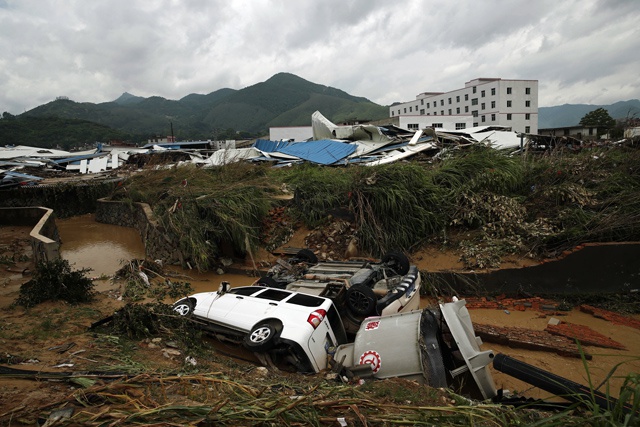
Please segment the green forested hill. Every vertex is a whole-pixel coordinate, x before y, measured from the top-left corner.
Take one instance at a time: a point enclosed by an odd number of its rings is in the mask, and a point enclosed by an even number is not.
[[[114,134],[129,135],[134,139],[142,140],[150,135],[168,135],[172,126],[177,139],[206,139],[222,133],[243,132],[258,136],[266,134],[270,126],[299,126],[310,125],[311,114],[317,110],[334,122],[350,120],[374,120],[387,117],[388,108],[373,103],[365,98],[352,96],[342,90],[313,83],[292,74],[280,73],[263,82],[238,90],[223,88],[205,95],[191,94],[179,100],[170,100],[157,96],[145,98],[125,93],[115,101],[97,104],[62,100],[56,100],[33,109],[15,118],[50,118],[84,120],[111,128]],[[0,140],[16,139],[24,140],[27,135],[23,130],[21,134],[0,135]],[[8,130],[19,131],[17,127],[0,127],[0,133]],[[28,121],[31,126],[44,125],[46,121]],[[49,127],[62,122],[53,120]]]
[[[48,148],[59,147],[66,150],[88,144],[92,144],[98,141],[105,142],[113,139],[128,140],[133,139],[133,135],[115,130],[106,126],[83,120],[53,117],[30,117],[6,117],[0,120],[0,146],[11,145],[25,145]]]

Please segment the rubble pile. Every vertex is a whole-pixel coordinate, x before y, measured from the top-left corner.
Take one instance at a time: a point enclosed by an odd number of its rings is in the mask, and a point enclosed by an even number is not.
[[[492,309],[510,309],[518,311],[525,311],[528,309],[540,312],[547,314],[562,315],[562,313],[557,313],[558,305],[555,301],[539,297],[523,298],[518,299],[514,298],[508,298],[504,295],[501,295],[494,298],[488,297],[469,297],[465,298],[469,309],[477,308]]]
[[[580,305],[580,310],[584,312],[592,315],[595,317],[603,319],[615,324],[628,326],[636,329],[640,329],[640,320],[630,317],[626,316],[606,310],[587,305]]]
[[[354,226],[351,222],[344,220],[337,220],[331,222],[328,226],[318,227],[311,231],[305,239],[306,246],[314,251],[321,260],[336,260],[357,256],[357,249],[354,249],[356,238],[355,236],[356,230]]]
[[[624,345],[601,334],[586,326],[565,322],[561,322],[556,325],[552,324],[548,324],[545,329],[547,331],[552,334],[567,337],[571,339],[580,341],[581,344],[605,348],[610,348],[622,350],[627,349]]]
[[[555,335],[545,330],[535,330],[519,327],[504,327],[474,323],[474,329],[476,333],[483,341],[498,344],[505,345],[514,348],[553,352],[561,356],[574,357],[581,357],[578,347],[573,340],[564,336]],[[592,356],[583,352],[586,358],[590,360]]]

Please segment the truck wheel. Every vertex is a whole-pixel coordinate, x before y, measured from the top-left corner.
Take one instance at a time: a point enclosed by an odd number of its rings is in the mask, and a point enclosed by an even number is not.
[[[407,274],[410,267],[410,263],[407,257],[403,253],[399,252],[390,252],[385,254],[381,261],[383,264],[387,264],[391,268],[399,275],[403,276]]]
[[[359,316],[366,316],[374,312],[377,299],[372,289],[362,285],[356,285],[348,288],[346,295],[346,300],[348,308],[355,314]]]

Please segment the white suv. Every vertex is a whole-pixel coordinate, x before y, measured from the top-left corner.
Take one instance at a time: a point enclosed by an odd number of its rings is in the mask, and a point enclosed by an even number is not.
[[[347,342],[345,330],[337,310],[330,299],[296,292],[259,286],[251,286],[232,288],[226,283],[216,292],[208,292],[195,294],[180,300],[174,304],[174,310],[181,315],[194,317],[202,321],[205,329],[228,336],[241,338],[246,348],[258,353],[265,353],[277,359],[282,356],[299,370],[306,372],[319,372],[327,367],[327,355],[329,349]]]

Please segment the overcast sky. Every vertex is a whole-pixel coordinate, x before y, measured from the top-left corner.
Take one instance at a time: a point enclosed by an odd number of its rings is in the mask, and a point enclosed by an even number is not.
[[[104,102],[116,99],[125,91],[143,97],[156,95],[177,100],[191,93],[207,94],[221,88],[240,89],[266,80],[277,72],[289,72],[315,83],[332,86],[383,105],[415,99],[416,94],[427,91],[448,91],[464,87],[464,82],[480,77],[539,80],[539,106],[550,106],[568,103],[608,104],[616,101],[640,98],[640,0],[422,0],[27,0],[0,0],[0,110],[18,114],[64,95],[77,102]]]

